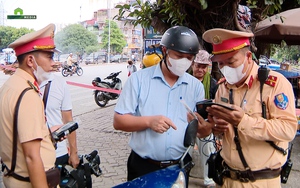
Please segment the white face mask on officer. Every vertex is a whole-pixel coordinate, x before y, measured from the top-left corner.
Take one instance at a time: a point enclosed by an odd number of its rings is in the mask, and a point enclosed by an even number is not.
[[[230,66],[225,66],[219,69],[224,76],[226,80],[229,84],[235,84],[237,83],[245,76],[248,69],[248,66],[247,69],[243,74],[244,65],[247,57],[246,55],[245,58],[242,64],[235,68],[229,67]]]
[[[168,59],[169,57],[169,62],[171,65],[170,67],[169,64],[167,64],[170,71],[174,74],[178,76],[182,76],[191,65],[192,63],[192,61],[186,58],[176,59],[171,58],[169,54]]]
[[[35,76],[37,80],[38,84],[42,84],[41,83],[48,80],[51,76],[51,72],[48,72],[44,71],[44,69],[38,65],[35,59],[34,57],[33,59],[37,67],[36,71],[33,67],[34,72],[33,70],[33,73]]]

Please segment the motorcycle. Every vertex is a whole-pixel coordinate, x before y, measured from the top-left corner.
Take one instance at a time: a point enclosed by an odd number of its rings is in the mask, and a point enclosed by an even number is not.
[[[73,70],[75,66],[75,73],[79,76],[83,75],[83,69],[80,67],[78,62],[76,62],[72,64],[72,67],[68,66],[69,65],[64,65],[62,69],[62,74],[65,78],[66,77],[69,75],[73,75]]]
[[[108,82],[102,81],[100,77],[96,77],[92,82],[92,85],[96,87],[104,88],[108,89],[121,90],[122,88],[122,83],[121,79],[118,78],[118,75],[123,71],[118,71],[120,72],[114,72],[105,78],[104,79],[104,80],[108,79],[112,81]],[[107,104],[109,100],[114,100],[118,98],[120,94],[108,92],[104,91],[96,90],[94,92],[94,99],[97,105],[101,107],[103,107]]]
[[[134,179],[134,180],[123,183],[113,187],[114,188],[129,188],[127,187],[136,188],[146,187],[157,188],[168,188],[172,187],[180,188],[184,188],[188,186],[188,174],[195,164],[191,159],[189,153],[194,147],[196,139],[198,124],[198,120],[194,119],[189,123],[185,133],[184,141],[183,145],[187,148],[182,156],[179,163],[160,170],[155,171]]]

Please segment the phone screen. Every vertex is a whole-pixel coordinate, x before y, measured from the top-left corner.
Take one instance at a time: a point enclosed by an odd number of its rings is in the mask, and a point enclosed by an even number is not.
[[[234,109],[228,106],[213,102],[213,100],[209,99],[208,100],[204,100],[199,102],[196,104],[197,112],[200,115],[205,119],[207,119],[208,113],[206,110],[207,107],[209,106],[216,105],[220,106],[229,110],[233,110]]]

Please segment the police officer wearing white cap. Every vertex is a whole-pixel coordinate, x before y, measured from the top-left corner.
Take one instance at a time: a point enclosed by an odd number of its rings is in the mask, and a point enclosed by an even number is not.
[[[19,67],[16,71],[3,85],[0,90],[0,155],[6,167],[4,171],[4,176],[3,181],[6,188],[18,187],[27,188],[35,187],[44,188],[49,187],[46,177],[46,171],[54,167],[55,158],[55,151],[46,122],[43,103],[40,97],[39,88],[37,82],[41,82],[47,78],[45,73],[51,71],[54,64],[53,57],[55,49],[54,40],[54,36],[55,24],[50,24],[43,29],[24,35],[8,46],[14,49],[19,63]],[[17,100],[21,93],[25,88],[30,88],[23,96],[18,110],[17,123],[17,134],[13,136],[14,112]],[[12,157],[13,149],[13,143],[16,144],[16,156],[15,165]],[[16,138],[16,143],[13,141],[13,137]]]
[[[221,152],[224,162],[221,163],[225,168],[222,188],[228,188],[238,187],[251,188],[255,187],[266,188],[281,188],[280,177],[281,168],[287,160],[287,156],[288,142],[294,139],[297,128],[297,122],[295,112],[295,103],[293,91],[290,83],[284,76],[276,72],[261,68],[252,60],[252,53],[249,48],[250,44],[250,38],[253,37],[253,33],[242,32],[216,28],[206,31],[203,35],[204,40],[212,44],[213,48],[212,55],[213,53],[212,61],[217,62],[220,70],[227,82],[220,84],[215,97],[215,102],[230,106],[232,110],[215,105],[206,109],[213,118],[215,125],[213,129],[215,134],[222,137],[223,144]]]

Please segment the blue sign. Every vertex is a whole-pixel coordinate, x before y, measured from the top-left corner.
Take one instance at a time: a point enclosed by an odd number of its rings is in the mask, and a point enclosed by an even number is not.
[[[144,39],[144,52],[146,53],[148,51],[154,51],[154,48],[151,48],[151,45],[154,45],[160,43],[161,40],[159,39]],[[160,49],[159,48],[155,48],[155,49],[157,53],[161,53]]]
[[[154,27],[149,27],[151,28],[145,29],[145,38],[148,39],[159,39],[163,36],[158,32],[155,32],[153,28]]]

